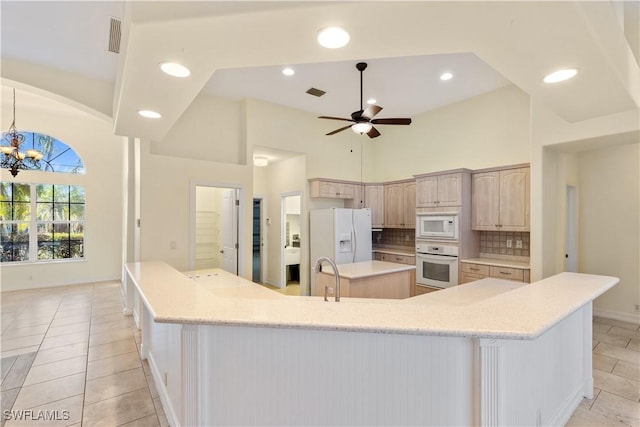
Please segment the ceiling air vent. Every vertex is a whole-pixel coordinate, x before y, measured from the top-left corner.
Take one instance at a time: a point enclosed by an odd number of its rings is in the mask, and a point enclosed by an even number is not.
[[[311,88],[307,90],[306,93],[314,96],[319,97],[323,96],[326,92],[316,88]]]
[[[108,24],[108,33],[109,37],[108,40],[108,52],[118,53],[120,52],[121,32],[121,20],[113,17],[109,17]]]

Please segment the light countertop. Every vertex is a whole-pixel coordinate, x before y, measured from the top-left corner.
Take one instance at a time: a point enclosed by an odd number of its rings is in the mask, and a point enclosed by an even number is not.
[[[526,269],[530,269],[530,263],[525,261],[518,261],[506,259],[493,258],[485,257],[479,257],[477,258],[472,258],[460,259],[460,262],[463,262],[477,264],[481,264],[499,267],[515,268]]]
[[[355,263],[341,264],[337,265],[339,274],[340,277],[348,279],[357,279],[361,278],[407,271],[414,270],[417,268],[413,265],[402,264],[383,261],[374,260],[370,261],[364,261]],[[323,264],[322,272],[333,275],[333,270],[328,264]]]
[[[529,285],[489,278],[404,300],[373,300],[344,298],[339,302],[325,302],[319,297],[305,297],[285,296],[219,269],[192,273],[192,279],[163,262],[138,262],[125,265],[129,276],[156,323],[229,325],[255,327],[291,328],[420,335],[457,336],[506,339],[534,339],[573,312],[594,299],[616,284],[618,278],[565,272]]]

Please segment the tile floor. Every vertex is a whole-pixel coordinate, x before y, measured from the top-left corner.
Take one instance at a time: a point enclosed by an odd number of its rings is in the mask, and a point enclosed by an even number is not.
[[[27,425],[50,426],[168,426],[167,421],[146,362],[139,358],[140,333],[133,326],[131,317],[123,317],[119,283],[111,282],[27,291],[1,293],[1,371],[2,415],[7,411],[31,410],[32,416],[53,415],[58,421],[1,419],[2,426]],[[568,426],[640,426],[640,326],[604,318],[594,318],[593,330],[594,398],[582,402],[568,422]]]
[[[1,358],[2,427],[28,425],[53,426],[169,426],[146,362],[139,358],[140,333],[133,327],[132,318],[123,316],[119,282],[111,282],[29,291],[1,293]],[[31,418],[20,420],[5,416],[5,410]],[[32,412],[15,412],[25,410]]]

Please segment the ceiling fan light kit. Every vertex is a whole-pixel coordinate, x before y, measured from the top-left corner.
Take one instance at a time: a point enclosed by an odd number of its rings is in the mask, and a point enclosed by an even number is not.
[[[366,134],[371,138],[375,138],[381,135],[373,125],[375,124],[392,125],[407,125],[411,124],[411,118],[396,118],[376,119],[372,118],[379,113],[383,108],[372,103],[365,109],[363,109],[363,72],[367,67],[367,63],[361,62],[356,64],[356,68],[360,73],[360,110],[353,112],[350,119],[337,117],[325,116],[320,116],[318,118],[351,122],[354,123],[340,128],[326,134],[327,136],[332,135],[352,127],[353,132],[360,134]]]

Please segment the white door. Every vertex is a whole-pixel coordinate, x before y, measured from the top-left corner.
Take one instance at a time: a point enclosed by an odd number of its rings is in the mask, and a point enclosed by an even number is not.
[[[238,248],[238,205],[237,201],[236,190],[233,189],[224,191],[223,200],[223,213],[222,217],[223,239],[223,269],[233,274],[237,274],[238,256],[237,258]]]

